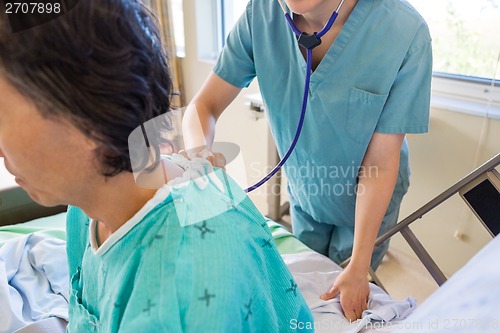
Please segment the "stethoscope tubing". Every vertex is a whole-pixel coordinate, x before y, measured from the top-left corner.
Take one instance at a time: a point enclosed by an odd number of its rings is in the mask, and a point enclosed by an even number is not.
[[[303,98],[302,101],[302,108],[296,132],[293,140],[288,150],[278,164],[270,171],[268,175],[255,184],[246,189],[245,192],[250,192],[260,187],[276,174],[286,162],[295,148],[303,128],[307,105],[309,92],[310,80],[312,73],[312,48],[308,48],[306,51],[306,60],[307,64]],[[315,33],[318,38],[320,38],[329,31],[338,16],[338,12],[344,3],[344,0],[342,0],[337,8],[333,13],[328,21],[320,32]],[[281,0],[278,0],[284,12],[284,15],[291,29],[298,38],[303,34],[296,26]]]

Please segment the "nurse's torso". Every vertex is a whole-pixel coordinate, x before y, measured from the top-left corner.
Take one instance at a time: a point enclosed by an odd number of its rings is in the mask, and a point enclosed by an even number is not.
[[[385,6],[379,1],[360,0],[312,75],[304,126],[296,147],[285,166],[291,199],[317,221],[339,225],[352,225],[354,221],[354,209],[356,193],[356,181],[359,168],[395,78],[408,49],[408,43],[398,43],[397,39],[406,40],[412,39],[393,28],[399,18],[391,16],[384,17]],[[254,1],[252,15],[252,38],[255,68],[263,98],[267,108],[270,125],[280,156],[285,155],[296,132],[302,102],[306,67],[306,63],[294,35],[288,26],[277,1]],[[402,149],[398,186],[407,188],[409,172],[408,167],[407,146],[405,140]],[[388,54],[388,47],[393,51]]]

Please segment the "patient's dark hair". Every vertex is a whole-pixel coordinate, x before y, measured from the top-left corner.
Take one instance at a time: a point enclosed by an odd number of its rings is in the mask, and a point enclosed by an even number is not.
[[[155,19],[144,5],[138,0],[80,0],[76,6],[65,14],[51,21],[13,34],[5,11],[0,12],[0,74],[21,93],[31,99],[44,117],[55,117],[67,120],[100,145],[96,153],[104,176],[113,176],[123,171],[132,171],[127,138],[133,130],[148,120],[170,111],[170,100],[172,93],[172,84],[167,65],[167,61]],[[29,15],[24,16],[29,21]]]

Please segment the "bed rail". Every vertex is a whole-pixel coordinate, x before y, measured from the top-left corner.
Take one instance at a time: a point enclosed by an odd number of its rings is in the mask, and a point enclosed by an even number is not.
[[[500,164],[500,153],[495,156],[477,168],[455,184],[430,201],[419,209],[404,219],[391,229],[377,238],[375,245],[376,247],[381,245],[387,240],[397,233],[400,232],[420,260],[437,283],[438,285],[442,285],[447,279],[446,277],[417,238],[409,228],[410,224],[421,218],[427,213],[451,197],[459,192],[468,185],[489,172],[495,172],[495,168]],[[483,225],[487,228],[487,225]]]

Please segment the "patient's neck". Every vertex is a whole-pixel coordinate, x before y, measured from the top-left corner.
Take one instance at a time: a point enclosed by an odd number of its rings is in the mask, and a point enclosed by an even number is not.
[[[89,217],[100,222],[106,227],[103,234],[110,234],[114,232],[130,219],[154,196],[157,190],[141,188],[136,184],[132,173],[122,172],[121,174],[107,179],[100,188],[96,189],[94,193],[94,197],[90,199],[88,203],[80,207],[85,213]]]
[[[138,185],[132,173],[127,172],[123,172],[113,177],[103,178],[102,182],[97,185],[90,198],[78,206],[91,218],[100,222],[99,232],[101,232],[100,241],[103,242],[107,237],[118,229],[135,215],[155,194],[158,188],[166,182],[182,175],[183,170],[168,160],[162,162],[167,164],[165,168],[166,172],[162,174],[162,182],[154,189],[145,188]]]

